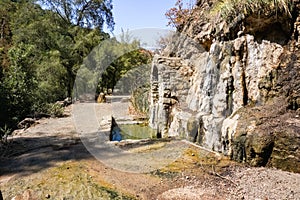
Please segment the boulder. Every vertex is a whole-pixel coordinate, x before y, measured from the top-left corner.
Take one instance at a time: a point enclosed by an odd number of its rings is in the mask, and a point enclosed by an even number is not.
[[[28,128],[36,122],[36,119],[30,118],[26,118],[20,122],[17,126],[19,129],[27,129]]]
[[[300,173],[300,150],[299,146],[300,142],[300,117],[299,119],[300,108],[296,111],[288,111],[283,105],[288,104],[284,100],[280,99],[271,103],[273,104],[257,107],[247,107],[239,110],[239,119],[235,128],[235,132],[230,139],[230,144],[231,153],[223,152],[228,155],[232,157],[232,159],[250,164],[252,166],[264,166],[275,167],[284,170]]]

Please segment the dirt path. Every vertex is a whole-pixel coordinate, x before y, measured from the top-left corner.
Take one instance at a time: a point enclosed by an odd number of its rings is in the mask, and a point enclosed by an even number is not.
[[[112,104],[96,104],[86,103],[74,105],[67,110],[68,117],[62,118],[40,119],[36,125],[20,133],[12,138],[9,148],[0,161],[0,188],[5,199],[11,199],[17,195],[22,199],[300,199],[300,175],[273,169],[259,168],[249,168],[230,161],[223,157],[182,141],[174,140],[153,141],[145,140],[139,143],[129,141],[117,143],[108,142],[109,120],[112,114],[120,121],[130,121],[133,117],[128,114],[128,103],[120,101]],[[32,198],[25,198],[26,194]]]

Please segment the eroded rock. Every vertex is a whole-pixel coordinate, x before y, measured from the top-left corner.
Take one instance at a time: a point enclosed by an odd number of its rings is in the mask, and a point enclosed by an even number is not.
[[[300,5],[295,10],[295,16],[289,16],[283,13],[277,17],[271,12],[260,18],[254,13],[250,15],[239,14],[229,23],[217,19],[214,25],[211,20],[205,18],[205,11],[212,7],[213,1],[198,3],[193,19],[186,24],[181,33],[173,36],[173,40],[160,56],[155,56],[152,67],[151,85],[150,126],[158,130],[162,137],[175,136],[190,140],[210,149],[221,152],[235,160],[248,163],[254,166],[272,166],[291,171],[300,171],[300,155],[298,150],[300,129],[295,123],[286,123],[297,121],[287,116],[292,116],[299,112],[300,104],[300,68],[298,35],[300,31],[299,27]]]

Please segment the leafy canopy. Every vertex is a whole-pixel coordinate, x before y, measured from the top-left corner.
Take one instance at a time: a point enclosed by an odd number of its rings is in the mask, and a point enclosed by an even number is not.
[[[0,140],[2,135],[7,135],[7,131],[16,128],[16,124],[29,115],[33,116],[37,113],[46,113],[50,114],[58,108],[52,104],[71,96],[75,93],[74,88],[80,90],[82,86],[74,87],[75,80],[78,78],[77,73],[84,63],[88,66],[82,75],[88,79],[95,71],[103,72],[103,76],[84,82],[92,84],[94,80],[99,83],[98,92],[108,88],[113,88],[118,80],[129,70],[141,64],[149,61],[149,54],[141,49],[138,40],[125,42],[125,36],[122,42],[118,42],[113,38],[109,40],[109,34],[102,32],[105,23],[112,31],[114,24],[111,10],[112,8],[111,0],[22,0],[18,1],[0,0],[0,7],[0,112]],[[103,51],[96,51],[102,48]]]
[[[105,23],[112,32],[114,27],[114,22],[112,12],[112,0],[39,0],[38,2],[51,10],[59,15],[61,19],[65,22],[69,24],[75,24],[73,25],[89,28],[96,28],[102,30]]]
[[[48,104],[61,100],[72,95],[72,90],[77,71],[84,59],[95,46],[105,39],[110,38],[108,34],[103,32],[102,29],[105,21],[112,29],[114,25],[111,11],[110,1],[45,1],[54,6],[65,6],[65,7],[48,7],[49,9],[42,9],[40,5],[36,4],[34,0],[22,0],[18,1],[2,0],[0,3],[0,100],[0,127],[15,128],[17,123],[27,116],[38,112],[48,112]],[[81,12],[75,11],[81,7]],[[62,14],[62,8],[67,12]]]

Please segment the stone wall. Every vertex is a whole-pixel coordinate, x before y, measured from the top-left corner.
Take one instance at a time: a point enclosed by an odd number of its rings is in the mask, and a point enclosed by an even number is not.
[[[158,133],[163,137],[176,135],[179,132],[176,129],[176,133],[172,133],[172,131],[169,131],[169,125],[172,120],[172,116],[173,110],[180,107],[182,108],[186,107],[184,99],[187,95],[190,87],[190,79],[193,72],[193,68],[184,63],[182,59],[178,58],[154,56],[154,63],[152,68],[151,89],[152,93],[150,111],[151,109],[150,122],[150,127],[158,129]]]
[[[199,48],[197,52],[193,52],[192,58],[185,54],[190,52],[190,46],[183,46],[187,50],[182,52],[181,57],[168,57],[156,56],[153,63],[152,70],[152,86],[151,111],[150,123],[153,128],[157,128],[163,137],[168,136],[180,136],[215,150],[222,151],[222,127],[224,120],[240,108],[249,104],[261,104],[265,102],[266,98],[259,88],[259,84],[265,76],[278,66],[279,62],[279,58],[283,50],[281,46],[276,44],[265,41],[261,44],[255,42],[253,36],[245,35],[233,41],[225,42],[215,42],[212,44],[209,52],[203,51],[203,48]],[[223,137],[229,137],[225,134]]]
[[[266,165],[275,166],[292,171],[300,171],[300,152],[299,148],[300,138],[299,108],[300,98],[299,80],[300,70],[298,59],[299,55],[298,50],[298,37],[287,43],[279,36],[270,41],[270,37],[260,33],[259,38],[253,28],[248,27],[241,30],[252,30],[251,34],[244,31],[239,31],[235,38],[224,38],[216,36],[210,23],[202,23],[193,21],[188,23],[181,34],[174,35],[172,41],[161,55],[156,55],[152,64],[151,86],[150,127],[157,129],[158,135],[164,137],[173,136],[187,139],[215,151],[221,152],[235,160],[247,162],[256,166]],[[294,162],[294,166],[278,164],[286,161],[288,163]],[[296,19],[294,31],[299,31]],[[265,26],[273,26],[269,19]],[[218,30],[222,30],[225,25],[221,23]],[[283,148],[290,145],[295,148]],[[296,32],[292,37],[299,36]],[[291,121],[296,122],[291,125]],[[286,34],[285,30],[282,34]]]

